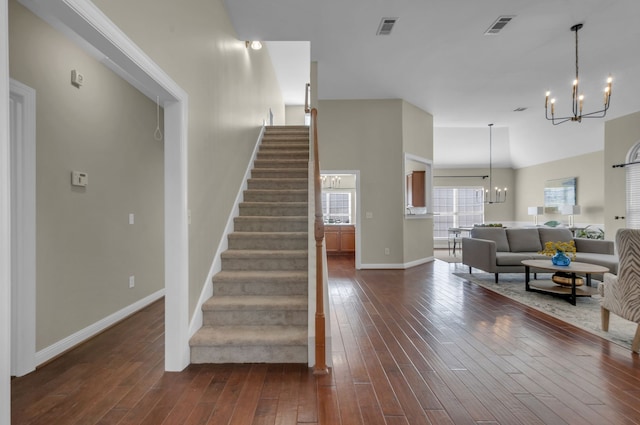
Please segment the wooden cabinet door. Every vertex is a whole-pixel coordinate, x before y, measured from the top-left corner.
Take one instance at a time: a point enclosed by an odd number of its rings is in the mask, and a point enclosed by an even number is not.
[[[339,252],[340,248],[340,234],[339,229],[335,226],[325,226],[325,244],[327,253],[335,253]]]
[[[355,228],[352,226],[345,226],[341,228],[340,239],[340,248],[341,252],[346,253],[355,253]]]

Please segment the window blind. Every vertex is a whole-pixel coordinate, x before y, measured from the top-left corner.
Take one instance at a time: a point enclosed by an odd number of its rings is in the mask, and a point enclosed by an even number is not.
[[[626,210],[626,227],[638,229],[640,227],[640,164],[634,164],[625,166],[626,174],[626,201],[627,205]],[[634,159],[630,162],[638,161],[638,155],[637,153],[633,157]]]

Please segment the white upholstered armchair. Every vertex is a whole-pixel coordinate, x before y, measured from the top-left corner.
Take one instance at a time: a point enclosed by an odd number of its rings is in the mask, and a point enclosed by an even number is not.
[[[638,354],[640,347],[640,229],[619,229],[616,234],[616,245],[619,257],[618,276],[608,273],[604,274],[604,280],[599,286],[599,292],[603,297],[601,303],[601,315],[602,329],[608,332],[609,320],[609,313],[611,312],[625,319],[638,323],[631,349]]]

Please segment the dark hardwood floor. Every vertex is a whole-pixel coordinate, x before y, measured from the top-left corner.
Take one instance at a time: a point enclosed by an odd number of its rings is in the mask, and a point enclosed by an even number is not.
[[[353,259],[334,257],[330,259],[331,330],[333,345],[333,365],[330,375],[316,378],[305,365],[276,364],[220,365],[192,365],[180,374],[163,372],[163,302],[158,302],[33,373],[12,381],[12,424],[341,424],[345,425],[493,424],[640,424],[640,358],[628,350],[449,274],[457,266],[438,261],[406,270],[353,270]]]

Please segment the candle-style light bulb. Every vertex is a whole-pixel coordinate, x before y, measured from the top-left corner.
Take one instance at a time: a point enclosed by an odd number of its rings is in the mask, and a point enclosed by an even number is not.
[[[553,98],[551,100],[551,114],[554,115],[555,108],[555,104],[556,100],[557,99]]]
[[[548,106],[549,99],[550,93],[550,91],[546,91],[545,104],[545,110]]]
[[[579,97],[579,107],[580,115],[582,115],[583,105],[584,96],[582,93]]]

